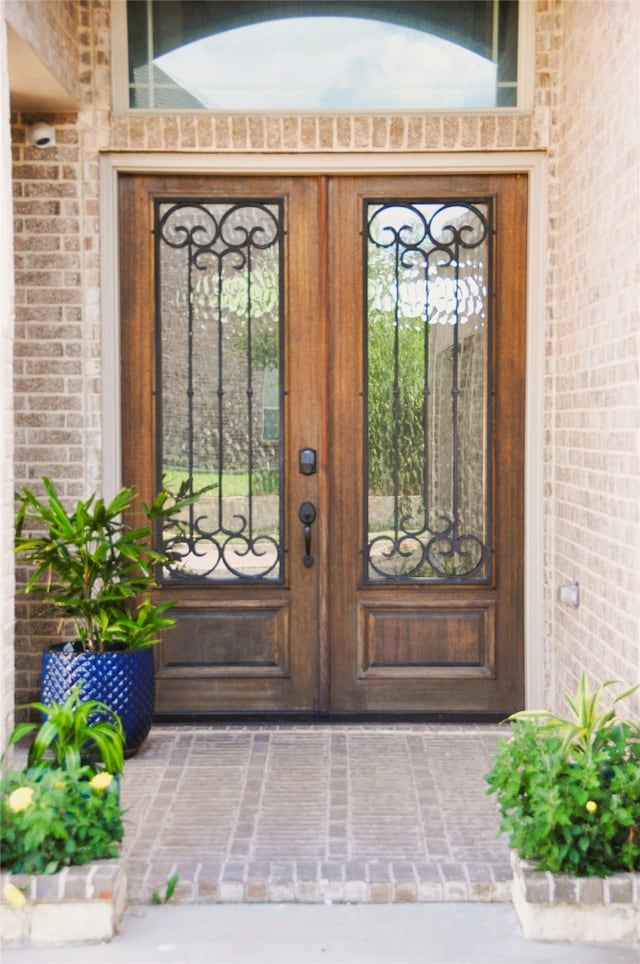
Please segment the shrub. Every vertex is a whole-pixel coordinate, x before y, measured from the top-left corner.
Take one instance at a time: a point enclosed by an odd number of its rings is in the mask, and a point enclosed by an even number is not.
[[[71,770],[42,766],[8,773],[0,784],[1,805],[0,851],[2,868],[13,873],[38,874],[51,874],[68,865],[81,865],[96,859],[116,857],[124,831],[120,806],[118,779],[105,771],[96,774],[89,766]]]
[[[509,835],[509,843],[525,858],[538,861],[540,869],[580,876],[605,876],[618,871],[640,870],[640,726],[616,717],[614,704],[634,690],[621,694],[609,709],[600,711],[599,705],[604,686],[592,695],[583,676],[576,699],[566,699],[574,714],[573,719],[563,719],[544,712],[532,711],[513,715],[512,737],[499,743],[492,768],[486,776],[490,793],[496,794],[501,815],[501,830]]]

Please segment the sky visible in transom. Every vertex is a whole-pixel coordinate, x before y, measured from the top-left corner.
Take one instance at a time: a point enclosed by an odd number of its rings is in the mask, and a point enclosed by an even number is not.
[[[155,59],[156,64],[209,109],[236,110],[398,110],[495,107],[496,64],[462,47],[418,30],[389,23],[349,17],[299,17],[264,22],[219,33],[185,45]]]

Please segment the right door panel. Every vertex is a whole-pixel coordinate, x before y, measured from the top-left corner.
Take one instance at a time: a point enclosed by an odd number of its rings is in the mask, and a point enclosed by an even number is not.
[[[523,706],[524,399],[525,379],[526,178],[519,175],[451,177],[343,177],[330,181],[329,434],[330,439],[328,573],[331,708],[334,712],[437,713],[505,713]]]

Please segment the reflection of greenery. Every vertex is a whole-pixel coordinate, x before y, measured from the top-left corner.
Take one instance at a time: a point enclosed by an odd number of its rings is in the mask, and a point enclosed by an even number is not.
[[[436,570],[427,564],[419,571],[417,575],[424,577],[438,578],[442,576],[450,576],[465,575],[469,570],[472,567],[470,563],[458,562],[458,555],[456,554],[451,557],[445,558],[441,556],[437,556],[437,563],[438,569]]]
[[[253,265],[251,273],[251,317],[255,319],[277,315],[279,302],[279,280],[277,260],[271,259],[271,263],[266,263],[262,266]],[[248,295],[248,275],[244,272],[235,272],[224,276],[221,294],[220,312],[225,323],[231,314],[242,319],[247,316]],[[197,273],[194,278],[192,301],[204,316],[216,317],[218,312],[218,281],[213,273]]]
[[[263,265],[252,266],[250,285],[247,273],[235,273],[225,278],[222,288],[220,310],[223,323],[231,326],[234,351],[242,356],[247,357],[249,343],[247,322],[250,295],[251,335],[251,358],[254,369],[260,371],[270,368],[277,369],[279,362],[279,306],[280,300],[278,262],[274,252],[262,252]],[[194,298],[201,310],[213,312],[217,309],[217,293],[214,286],[214,279],[204,275],[198,282]]]
[[[480,560],[477,552],[470,559],[456,551],[449,554],[444,551],[431,548],[430,555],[432,565],[425,556],[428,542],[418,536],[403,538],[397,544],[395,530],[390,526],[386,528],[376,528],[369,532],[369,539],[378,540],[370,545],[371,553],[370,560],[375,564],[376,570],[372,578],[381,576],[398,577],[409,574],[417,578],[438,579],[444,577],[465,576]]]
[[[252,472],[252,495],[274,494],[278,493],[279,473],[277,469],[263,469]],[[247,496],[249,491],[249,472],[222,472],[222,493],[223,497],[232,496]],[[194,472],[192,480],[194,491],[210,489],[213,496],[218,495],[218,472]],[[163,474],[163,483],[169,491],[176,491],[184,484],[188,477],[187,470],[174,468],[166,470]]]
[[[277,322],[269,323],[265,321],[259,325],[252,323],[251,345],[252,364],[255,371],[261,371],[269,369],[277,371],[279,362],[279,343]],[[248,330],[246,326],[235,334],[233,341],[235,352],[246,357],[248,350]]]
[[[372,493],[381,495],[394,493],[394,453],[398,447],[400,496],[404,499],[422,492],[424,475],[423,423],[425,374],[424,369],[424,324],[421,318],[399,318],[398,337],[399,390],[397,420],[394,416],[394,340],[396,331],[393,313],[371,308],[368,319],[368,404],[369,488]]]
[[[253,492],[255,495],[268,494],[277,494],[279,487],[279,472],[275,469],[265,469],[253,472]]]
[[[277,251],[265,251],[261,253],[262,264],[252,266],[250,281],[246,271],[225,274],[219,294],[217,280],[212,273],[197,273],[194,279],[193,304],[201,321],[220,319],[230,333],[234,350],[240,355],[246,357],[248,350],[248,334],[247,319],[250,299],[252,362],[255,371],[261,371],[270,368],[278,369],[279,360],[279,314],[280,296]]]
[[[271,259],[262,266],[252,266],[251,273],[251,318],[256,319],[277,315],[279,300],[279,281],[277,260]],[[222,294],[222,304],[223,312],[229,312],[243,318],[247,316],[248,286],[248,277],[246,273],[237,273],[225,279]],[[262,256],[265,260],[268,252],[263,252]]]

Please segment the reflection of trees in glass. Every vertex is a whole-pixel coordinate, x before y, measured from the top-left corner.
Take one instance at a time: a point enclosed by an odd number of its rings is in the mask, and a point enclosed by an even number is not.
[[[280,298],[277,254],[272,251],[261,252],[261,265],[252,271],[251,296],[251,362],[255,371],[263,371],[267,369],[277,370],[279,361],[279,306]],[[222,294],[222,310],[227,315],[238,318],[233,335],[234,349],[240,354],[248,358],[249,346],[249,326],[247,318],[247,294],[246,283],[242,276],[237,275],[231,277],[225,284]]]
[[[209,488],[191,507],[179,539],[172,542],[175,559],[171,575],[183,579],[279,579],[282,554],[280,549],[279,342],[280,314],[281,204],[188,201],[160,206],[158,275],[160,282],[161,418],[161,469],[164,476],[190,489]]]
[[[249,462],[248,443],[250,421],[253,447],[250,459],[253,468],[271,472],[278,463],[279,391],[268,390],[274,381],[279,384],[280,264],[279,244],[263,247],[270,240],[268,215],[260,208],[236,208],[234,224],[212,246],[212,255],[200,249],[197,264],[189,264],[186,249],[162,247],[160,261],[162,332],[163,406],[163,460],[165,467],[187,466],[191,458],[196,471],[246,471]],[[186,207],[177,214],[201,244],[206,240],[196,226],[207,221],[201,209]],[[204,205],[221,224],[227,204]],[[226,240],[240,246],[239,250],[221,251]],[[192,315],[191,354],[189,350],[188,323],[189,311]],[[253,230],[251,249],[241,243]],[[190,416],[193,421],[193,437],[187,431]],[[222,442],[224,466],[218,465]],[[263,403],[268,395],[268,412]],[[222,385],[218,382],[222,364]],[[188,390],[191,379],[191,402]]]
[[[378,495],[390,495],[394,493],[396,471],[402,496],[420,495],[423,489],[424,471],[423,417],[424,413],[424,324],[421,318],[398,319],[398,363],[399,373],[398,396],[394,397],[395,370],[393,361],[396,330],[393,313],[372,309],[369,314],[368,351],[369,485],[371,493]],[[399,462],[394,465],[394,453],[397,449]],[[397,426],[395,414],[397,404]]]
[[[371,207],[367,256],[367,418],[370,559],[376,579],[382,576],[461,576],[470,573],[482,557],[486,523],[487,341],[486,223],[476,209],[461,205],[405,204]]]

